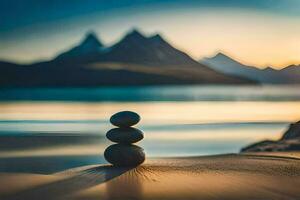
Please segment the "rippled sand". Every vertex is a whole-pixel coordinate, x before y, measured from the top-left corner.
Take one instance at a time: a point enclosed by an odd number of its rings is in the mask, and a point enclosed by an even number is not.
[[[149,159],[143,165],[133,169],[127,168],[116,168],[106,165],[87,166],[79,168],[73,169],[50,175],[24,174],[0,174],[1,194],[0,199],[41,199],[45,200],[50,199],[117,199],[181,199],[252,199],[300,199],[300,164],[299,153],[288,157],[281,155],[238,155],[227,155],[185,158]]]

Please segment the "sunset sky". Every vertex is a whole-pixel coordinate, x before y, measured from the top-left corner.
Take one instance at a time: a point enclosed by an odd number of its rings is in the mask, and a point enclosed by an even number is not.
[[[49,59],[79,42],[89,30],[94,30],[102,42],[109,45],[117,41],[128,31],[133,28],[137,28],[147,35],[159,32],[174,46],[189,53],[192,57],[198,60],[203,57],[212,56],[220,51],[246,64],[253,65],[260,67],[272,66],[276,68],[281,68],[291,64],[300,64],[300,0],[294,0],[184,0],[121,0],[117,1],[87,0],[62,1],[58,0],[30,0],[24,1],[20,0],[0,1],[0,59],[23,63],[30,63],[38,60]]]

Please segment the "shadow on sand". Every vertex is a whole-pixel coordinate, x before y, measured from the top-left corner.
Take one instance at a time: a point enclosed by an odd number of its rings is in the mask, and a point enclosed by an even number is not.
[[[135,168],[123,167],[125,168],[110,166],[98,166],[100,167],[95,167],[76,172],[72,176],[62,180],[57,181],[42,185],[22,191],[16,194],[7,197],[4,199],[11,200],[20,200],[29,199],[33,200],[38,199],[49,200],[60,199],[64,199],[63,197],[74,193],[97,185],[119,176]]]

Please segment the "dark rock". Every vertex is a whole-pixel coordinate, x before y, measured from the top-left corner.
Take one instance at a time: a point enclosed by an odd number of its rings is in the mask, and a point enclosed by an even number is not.
[[[129,127],[127,128],[114,128],[110,130],[106,133],[106,137],[113,142],[120,143],[130,144],[131,143],[135,143],[143,139],[144,137],[143,132],[140,130],[135,128]]]
[[[137,166],[143,163],[145,159],[145,155],[144,150],[140,147],[135,145],[127,144],[115,144],[110,146],[105,150],[104,155],[104,156],[107,161],[115,166],[125,167],[136,166]]]
[[[265,147],[269,146],[277,142],[269,140],[263,140],[265,141],[261,141],[247,146],[241,149],[241,152],[257,152],[262,151],[262,148]]]
[[[266,152],[273,151],[271,152],[282,151],[300,151],[300,120],[299,122],[291,124],[288,129],[283,135],[281,139],[276,141],[269,141],[269,140],[258,142],[248,146],[241,149],[241,152]]]
[[[140,117],[137,113],[130,111],[121,111],[123,112],[119,112],[111,116],[110,121],[113,125],[120,127],[128,127],[132,126],[136,124],[140,121]]]
[[[253,145],[251,145],[242,149],[241,152],[269,152],[288,151],[300,151],[300,139],[291,139],[287,140],[283,140],[268,142],[260,142]]]
[[[288,129],[284,134],[281,140],[292,139],[300,138],[300,121],[296,122],[298,123],[292,123],[289,127]]]

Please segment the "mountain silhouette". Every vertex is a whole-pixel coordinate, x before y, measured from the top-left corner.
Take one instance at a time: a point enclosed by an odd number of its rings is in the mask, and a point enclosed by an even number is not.
[[[104,45],[99,40],[94,32],[89,32],[79,45],[78,45],[63,53],[57,56],[54,60],[56,61],[60,61],[64,62],[68,61],[71,62],[87,62],[95,60],[98,55],[102,53],[105,49]]]
[[[214,56],[210,58],[205,58],[199,61],[200,63],[204,64],[217,71],[223,73],[230,75],[238,76],[250,79],[261,83],[276,84],[296,84],[300,83],[300,66],[294,65],[289,66],[282,69],[278,70],[268,67],[264,69],[260,69],[254,66],[247,66],[222,53],[219,53]]]
[[[175,48],[165,41],[161,36],[157,34],[150,37],[146,37],[136,30],[133,30],[117,43],[111,47],[111,50],[107,52],[105,59],[107,61],[119,62],[134,63],[145,64],[174,65],[195,65],[198,63],[183,52]],[[123,53],[126,52],[126,54]]]
[[[173,47],[158,34],[148,37],[145,36],[136,29],[134,29],[129,32],[118,42],[110,47],[105,47],[102,45],[94,34],[88,36],[77,46],[59,55],[56,59],[66,61],[71,60],[75,62],[81,61],[90,62],[117,62],[126,63],[143,64],[176,65],[198,65],[200,64],[185,53]]]
[[[248,79],[224,74],[216,71],[194,60],[190,56],[174,47],[165,40],[161,35],[157,34],[147,37],[137,30],[133,29],[126,34],[121,40],[111,46],[104,46],[95,33],[89,32],[79,44],[72,48],[60,54],[52,60],[48,61],[40,62],[29,65],[16,65],[8,63],[0,63],[1,77],[7,77],[0,80],[0,86],[5,87],[83,87],[106,86],[135,85],[159,85],[182,84],[255,84],[255,82]]]

